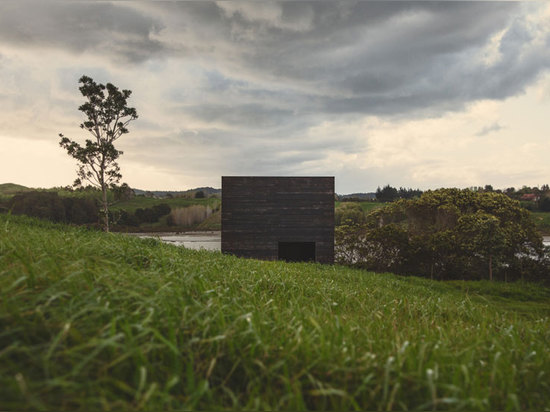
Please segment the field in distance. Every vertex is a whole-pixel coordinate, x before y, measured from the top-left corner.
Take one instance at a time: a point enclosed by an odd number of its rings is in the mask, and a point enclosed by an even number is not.
[[[53,224],[20,216],[0,215],[0,388],[0,410],[44,409],[60,411],[82,409],[107,410],[237,409],[332,410],[456,409],[473,410],[544,410],[550,403],[550,355],[547,349],[550,338],[550,288],[530,283],[442,282],[314,264],[292,264],[241,259],[212,252],[187,250],[156,241]]]

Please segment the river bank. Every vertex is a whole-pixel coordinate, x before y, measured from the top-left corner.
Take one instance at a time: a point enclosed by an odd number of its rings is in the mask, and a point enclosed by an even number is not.
[[[166,243],[184,247],[196,250],[203,249],[215,251],[221,251],[221,231],[201,231],[199,232],[182,232],[172,233],[168,232],[150,233],[128,233],[128,235],[143,238],[156,238]]]
[[[184,232],[172,233],[168,232],[154,233],[128,233],[128,235],[144,238],[156,238],[166,243],[173,244],[179,246],[183,246],[190,249],[203,249],[217,251],[221,250],[221,231],[207,231],[205,232]],[[550,236],[543,236],[543,241],[544,245],[550,247]]]

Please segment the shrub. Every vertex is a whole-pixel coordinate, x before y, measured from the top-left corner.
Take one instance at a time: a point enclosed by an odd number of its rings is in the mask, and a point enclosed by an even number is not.
[[[152,208],[144,208],[146,209],[140,208],[136,209],[135,213],[135,217],[139,223],[154,223],[158,221],[161,217],[166,215],[170,213],[171,209],[169,205],[165,204],[154,205]]]
[[[61,197],[55,192],[49,192],[33,191],[16,195],[9,201],[8,206],[11,210],[13,214],[19,214],[46,219],[56,222],[64,222],[78,224],[96,223],[98,219],[98,207],[96,201],[90,198]]]
[[[390,271],[402,274],[429,276],[444,279],[517,278],[528,278],[535,279],[548,278],[549,273],[544,268],[547,258],[543,249],[542,240],[529,213],[516,202],[502,194],[491,192],[476,192],[469,190],[441,189],[424,193],[420,198],[400,201],[369,213],[364,224],[346,225],[336,229],[336,256],[338,262],[360,266],[379,271]]]
[[[339,226],[345,223],[348,224],[359,224],[365,222],[365,215],[360,205],[356,203],[342,203],[335,211],[335,225]]]

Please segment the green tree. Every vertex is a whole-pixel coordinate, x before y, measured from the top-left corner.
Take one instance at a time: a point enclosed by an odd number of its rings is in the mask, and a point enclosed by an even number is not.
[[[475,213],[466,214],[459,219],[457,227],[458,239],[460,247],[472,257],[476,257],[487,262],[489,280],[493,281],[493,273],[494,261],[504,259],[504,254],[507,250],[507,238],[505,229],[496,216],[479,210]]]
[[[538,205],[541,212],[550,212],[550,195],[546,195],[546,196],[540,198]]]
[[[365,216],[360,204],[351,202],[347,202],[345,203],[341,203],[335,210],[335,225],[339,226],[343,224],[354,224],[363,223],[365,220]]]
[[[398,199],[398,190],[390,185],[386,185],[381,190],[378,186],[376,193],[376,199],[381,202],[391,202],[397,199]]]
[[[340,256],[350,256],[346,249],[353,250],[353,261],[347,262],[375,270],[388,270],[396,273],[422,275],[442,279],[478,279],[486,277],[492,280],[497,275],[540,278],[545,260],[541,236],[538,232],[529,212],[521,207],[519,203],[500,193],[457,189],[440,189],[426,192],[419,198],[396,201],[367,215],[365,225],[355,225],[350,233],[337,233],[337,250]],[[340,232],[345,231],[347,227],[341,227]],[[343,258],[338,260],[342,263],[346,263]]]
[[[118,183],[122,177],[117,160],[123,152],[115,148],[114,142],[124,134],[129,132],[127,127],[130,122],[138,118],[135,108],[128,107],[127,100],[131,94],[131,90],[120,90],[110,82],[105,85],[96,82],[90,77],[82,76],[78,82],[82,85],[78,88],[87,101],[78,108],[88,118],[79,126],[93,135],[91,139],[86,139],[84,146],[60,134],[60,146],[66,150],[69,155],[76,159],[78,163],[77,178],[74,183],[75,187],[82,186],[85,181],[101,190],[102,194],[102,200],[103,226],[105,231],[109,231],[109,205],[107,197],[107,192],[109,187]]]

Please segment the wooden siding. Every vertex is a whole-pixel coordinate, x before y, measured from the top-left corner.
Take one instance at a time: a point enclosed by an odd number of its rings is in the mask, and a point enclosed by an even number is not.
[[[323,263],[334,263],[334,177],[240,177],[228,176],[222,178],[222,252],[244,257],[272,260],[278,259],[278,242],[316,242],[316,261]]]

